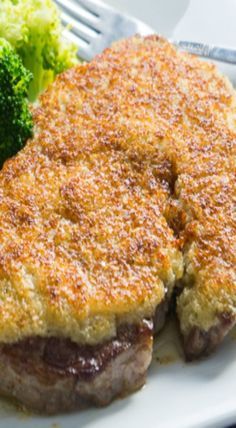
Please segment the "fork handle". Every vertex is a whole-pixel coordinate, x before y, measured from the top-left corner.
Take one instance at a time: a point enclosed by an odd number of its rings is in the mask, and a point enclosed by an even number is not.
[[[222,47],[218,47],[206,44],[196,42],[186,41],[174,41],[173,43],[180,48],[198,56],[204,57],[223,62],[232,64],[236,64],[236,49],[230,49]]]

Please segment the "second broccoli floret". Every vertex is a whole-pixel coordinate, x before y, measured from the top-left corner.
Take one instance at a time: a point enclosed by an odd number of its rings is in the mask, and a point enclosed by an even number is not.
[[[32,79],[32,74],[24,67],[20,58],[11,47],[10,44],[3,39],[0,39],[0,166],[2,166],[3,162],[9,157],[13,155],[24,146],[25,141],[32,136],[33,122],[28,103],[27,96],[29,85]]]
[[[63,29],[57,7],[52,0],[0,0],[0,37],[4,38],[10,42],[22,59],[24,66],[32,72],[33,78],[29,90],[29,100],[34,101],[41,92],[54,80],[56,75],[77,63],[77,47],[70,42],[67,42],[62,36]]]

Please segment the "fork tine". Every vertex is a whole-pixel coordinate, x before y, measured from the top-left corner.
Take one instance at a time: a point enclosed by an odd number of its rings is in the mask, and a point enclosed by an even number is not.
[[[70,31],[68,30],[64,30],[63,35],[65,38],[67,40],[74,43],[74,44],[78,46],[78,50],[77,54],[80,59],[84,61],[89,61],[95,56],[97,52],[95,51],[94,53],[94,50],[91,44],[88,43],[82,39],[75,35]]]
[[[66,29],[63,32],[63,36],[69,41],[75,43],[78,47],[78,55],[81,59],[86,61],[90,61],[93,56],[95,56],[96,52],[94,52],[91,45],[82,39],[75,35],[70,31]]]
[[[77,36],[83,40],[88,42],[89,44],[97,35],[97,33],[90,28],[85,25],[77,20],[76,20],[67,14],[63,12],[62,14],[61,12],[61,18],[62,22],[65,26],[69,26],[70,31]]]
[[[89,61],[97,54],[101,52],[114,41],[131,35],[139,32],[140,26],[148,28],[147,26],[135,19],[122,14],[104,3],[100,0],[55,0],[58,5],[61,6],[63,23],[67,25],[67,33],[71,26],[71,33],[69,38],[74,40],[79,48],[78,55],[85,60]],[[148,35],[153,31],[148,29]]]
[[[110,9],[109,6],[108,6],[102,2],[95,0],[76,0],[76,3],[78,3],[81,5],[87,10],[93,14],[98,17],[101,16],[103,11],[107,11]]]
[[[72,17],[77,21],[78,20],[95,31],[100,33],[100,23],[98,17],[93,14],[93,13],[88,11],[88,9],[84,8],[85,7],[79,5],[78,1],[68,0],[55,0],[55,1],[61,9],[67,12]]]
[[[88,43],[74,34],[69,30],[68,29],[64,29],[63,32],[63,36],[64,38],[78,46],[78,51],[82,47],[86,49],[89,45]]]

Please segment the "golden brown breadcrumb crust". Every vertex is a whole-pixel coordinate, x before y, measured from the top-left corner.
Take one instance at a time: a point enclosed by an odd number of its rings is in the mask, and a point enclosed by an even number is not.
[[[236,306],[235,263],[236,259],[235,190],[236,118],[235,95],[228,81],[219,75],[214,66],[179,51],[161,37],[153,36],[144,39],[139,36],[117,43],[90,63],[70,70],[60,76],[42,97],[35,111],[36,133],[34,139],[13,159],[6,163],[0,175],[0,326],[0,341],[13,342],[28,336],[62,335],[79,342],[94,343],[115,335],[117,323],[137,320],[154,313],[155,308],[183,275],[183,251],[185,266],[184,282],[188,284],[179,299],[178,306],[181,328],[185,334],[193,325],[205,329],[215,324],[219,313],[235,314]]]

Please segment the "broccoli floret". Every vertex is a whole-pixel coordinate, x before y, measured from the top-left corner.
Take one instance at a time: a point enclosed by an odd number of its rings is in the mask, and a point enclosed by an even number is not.
[[[63,28],[58,10],[53,0],[0,0],[0,37],[7,39],[16,50],[22,59],[25,67],[31,71],[33,75],[33,79],[30,84],[28,96],[31,101],[34,101],[41,92],[54,80],[56,75],[61,72],[74,65],[78,62],[77,55],[77,47],[73,44],[65,40],[62,36]]]
[[[26,70],[20,58],[6,40],[0,38],[0,166],[2,166],[3,162],[9,157],[13,155],[24,146],[25,141],[32,136],[33,126],[33,122],[27,98],[27,94],[32,75],[28,70]]]

